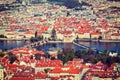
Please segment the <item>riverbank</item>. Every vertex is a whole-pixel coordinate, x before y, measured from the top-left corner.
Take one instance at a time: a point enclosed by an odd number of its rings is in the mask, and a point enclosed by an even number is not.
[[[94,40],[96,39],[89,40],[91,39],[81,39],[78,41],[83,41],[88,42],[92,41],[97,42],[120,42],[120,40],[104,40],[106,39],[102,40],[96,40],[98,39]],[[31,39],[18,39],[6,38],[0,38],[0,40],[11,41],[23,41],[24,40],[29,41]],[[72,41],[47,41],[50,43],[72,43]]]
[[[93,41],[104,42],[120,42],[120,40],[91,40]]]
[[[48,41],[48,43],[73,43],[70,41]]]
[[[86,46],[91,48],[92,49],[96,49],[97,47],[97,50],[102,51],[106,50],[111,51],[115,51],[119,53],[120,55],[120,48],[119,50],[120,46],[120,42],[115,42],[117,43],[113,42],[96,42],[92,41],[94,42],[88,42],[82,41],[79,43],[83,46]],[[38,48],[42,49],[46,51],[48,49],[52,47],[56,47],[56,46],[60,48],[64,48],[68,49],[72,48],[76,50],[75,51],[81,50],[85,49],[83,47],[76,45],[74,45],[74,44],[70,42],[56,41],[47,41],[45,42],[43,41],[40,43],[34,45],[37,45],[37,49]],[[0,49],[4,49],[9,50],[14,48],[23,47],[26,45],[26,46],[32,44],[31,42],[27,41],[8,41],[2,40],[4,41],[0,41]],[[43,42],[44,44],[45,45],[40,45],[40,46],[38,45],[42,43]]]
[[[0,38],[0,40],[9,41],[23,41],[24,40],[29,41],[29,39],[18,39],[6,38]]]
[[[93,41],[94,42],[120,42],[120,40],[104,40],[106,39],[102,40],[92,39],[93,40],[87,39],[82,39],[78,40],[81,41],[85,42],[83,41],[88,42],[92,41],[91,42]]]

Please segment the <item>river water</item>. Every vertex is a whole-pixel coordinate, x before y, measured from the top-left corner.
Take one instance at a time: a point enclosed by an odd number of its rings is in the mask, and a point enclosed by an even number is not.
[[[101,51],[106,50],[117,52],[120,54],[120,42],[82,42],[84,41],[80,42],[80,44],[82,44],[91,48],[94,48]],[[73,51],[82,50],[86,48],[83,48],[73,44],[74,43],[48,43],[46,44],[45,44],[36,48],[36,49],[43,50],[46,52],[50,49],[49,48],[55,47],[53,48],[59,48],[64,49],[69,51],[70,50],[75,50]],[[9,50],[15,48],[21,47],[29,43],[29,41],[4,41],[0,40],[0,49],[7,50]]]

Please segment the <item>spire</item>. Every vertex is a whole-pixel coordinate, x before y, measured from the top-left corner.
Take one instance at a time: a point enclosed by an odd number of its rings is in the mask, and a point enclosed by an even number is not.
[[[0,63],[0,69],[3,69],[3,67]]]

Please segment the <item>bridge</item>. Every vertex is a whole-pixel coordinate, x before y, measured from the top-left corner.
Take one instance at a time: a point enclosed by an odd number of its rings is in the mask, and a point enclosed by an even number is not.
[[[73,45],[74,44],[78,46],[86,49],[90,49],[90,47],[80,44],[77,43],[73,41]]]
[[[84,44],[80,44],[74,41],[73,40],[73,44],[74,44],[80,47],[87,49],[92,49],[91,47],[83,45]],[[101,51],[96,48],[95,48],[92,50],[97,51],[100,53],[104,52],[102,51]]]
[[[24,46],[25,47],[33,48],[36,47],[41,46],[47,43],[49,41],[45,40],[41,40],[43,41],[39,41],[32,43],[30,43]]]

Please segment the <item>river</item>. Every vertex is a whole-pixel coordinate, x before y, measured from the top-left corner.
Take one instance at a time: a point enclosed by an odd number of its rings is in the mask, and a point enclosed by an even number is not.
[[[120,42],[87,42],[81,41],[80,44],[82,44],[91,48],[94,48],[101,51],[106,50],[117,52],[120,54]],[[43,50],[46,52],[50,49],[48,48],[56,47],[54,48],[59,48],[67,50],[72,50],[76,51],[79,50],[83,50],[84,48],[78,46],[73,44],[74,43],[49,43],[45,44],[36,48],[36,49]],[[7,50],[9,50],[15,48],[21,47],[29,43],[29,41],[6,41],[0,40],[0,49]]]

